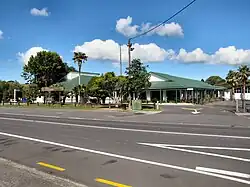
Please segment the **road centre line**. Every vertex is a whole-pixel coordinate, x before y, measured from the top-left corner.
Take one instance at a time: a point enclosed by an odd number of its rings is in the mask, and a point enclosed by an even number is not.
[[[66,119],[83,120],[97,121],[112,122],[118,122],[135,123],[154,124],[171,125],[182,125],[191,126],[214,127],[232,127],[232,125],[211,124],[201,123],[203,124],[197,123],[198,124],[193,123],[179,122],[155,122],[157,121],[150,122],[144,121],[146,122],[131,121],[119,119],[120,120],[115,119],[111,119],[105,120],[107,119],[91,118],[71,117],[63,116],[49,116],[45,115],[29,114],[24,114],[6,113],[0,113],[0,114],[7,115],[25,116],[28,117],[38,117],[45,118]],[[239,128],[250,128],[250,126],[246,126],[236,125],[238,129]],[[233,126],[235,126],[234,124]]]
[[[37,164],[41,166],[45,167],[59,171],[65,171],[65,169],[54,165],[49,164],[42,162],[38,162]]]
[[[144,145],[153,147],[157,147],[160,148],[173,150],[178,151],[192,153],[203,155],[218,157],[223,158],[235,160],[246,162],[250,162],[250,159],[249,159],[238,157],[231,156],[220,154],[207,152],[197,151],[186,149],[172,147],[164,146],[157,144],[143,143],[139,143],[137,144]]]
[[[232,176],[244,178],[250,179],[250,175],[248,174],[237,172],[224,170],[211,168],[201,167],[197,166],[196,169],[197,170],[209,172],[214,173],[222,174]]]
[[[132,161],[140,163],[152,165],[157,166],[174,169],[178,170],[183,171],[201,174],[209,176],[211,176],[223,179],[229,180],[240,183],[249,184],[250,184],[250,181],[237,178],[208,172],[196,170],[195,169],[187,168],[179,166],[169,164],[157,162],[155,161],[145,160],[138,158],[121,155],[100,151],[70,145],[54,142],[40,139],[29,137],[13,134],[2,132],[0,132],[0,135],[31,141],[36,142],[52,145],[67,148],[82,151],[91,153],[101,155],[112,157],[125,160]]]
[[[95,181],[100,183],[107,184],[111,186],[118,187],[133,187],[131,186],[130,186],[119,183],[104,179],[98,178],[96,178]]]
[[[227,147],[218,147],[208,146],[204,146],[188,145],[172,144],[156,144],[158,145],[168,147],[186,148],[204,149],[208,149],[223,150],[239,151],[244,151],[249,152],[250,150],[249,148],[243,148]]]
[[[0,117],[0,120],[19,121],[35,123],[54,124],[58,125],[67,126],[72,126],[86,128],[102,129],[109,130],[123,131],[136,132],[149,133],[164,134],[179,135],[192,136],[209,137],[224,138],[239,139],[243,139],[250,140],[250,137],[242,136],[232,136],[228,135],[212,134],[208,134],[190,133],[181,132],[165,131],[148,130],[142,129],[137,129],[121,128],[105,126],[84,125],[70,123],[54,122],[48,121],[32,120],[26,119],[8,118]]]

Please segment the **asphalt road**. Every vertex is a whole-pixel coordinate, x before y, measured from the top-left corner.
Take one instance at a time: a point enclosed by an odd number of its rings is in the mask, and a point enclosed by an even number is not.
[[[6,158],[27,166],[36,168],[54,175],[70,179],[90,187],[96,187],[115,186],[126,187],[130,186],[137,187],[164,187],[168,186],[183,187],[196,187],[200,186],[205,187],[221,187],[250,186],[250,128],[235,128],[224,126],[195,126],[168,125],[152,123],[152,124],[135,123],[123,121],[123,122],[95,120],[72,119],[61,117],[56,118],[43,116],[25,115],[14,114],[7,113],[0,113],[0,157]],[[237,121],[238,116],[229,116]]]

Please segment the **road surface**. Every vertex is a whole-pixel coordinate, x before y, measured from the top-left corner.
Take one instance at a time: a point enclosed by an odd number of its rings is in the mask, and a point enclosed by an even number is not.
[[[57,118],[31,115],[27,112],[23,115],[9,111],[8,114],[1,112],[0,117],[0,156],[16,162],[54,175],[72,180],[90,187],[120,186],[127,187],[131,186],[136,187],[164,187],[168,186],[183,187],[196,187],[200,186],[205,187],[238,187],[250,186],[250,129],[246,127],[214,126],[200,126],[196,125],[192,126],[166,125],[162,123],[135,123],[123,121],[118,122],[106,119],[105,121],[99,120],[70,119],[62,116]]]

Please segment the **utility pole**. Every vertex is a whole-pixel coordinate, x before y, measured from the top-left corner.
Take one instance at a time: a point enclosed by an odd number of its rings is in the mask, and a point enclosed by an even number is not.
[[[122,75],[122,53],[121,44],[120,47],[120,75]]]
[[[131,62],[131,51],[134,50],[130,47],[132,47],[131,40],[130,38],[128,41],[127,47],[128,45],[128,64],[130,68]]]

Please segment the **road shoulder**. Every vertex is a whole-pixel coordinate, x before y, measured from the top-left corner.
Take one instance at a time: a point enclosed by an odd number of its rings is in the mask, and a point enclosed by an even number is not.
[[[88,187],[86,186],[78,183],[65,179],[52,175],[36,170],[37,169],[27,167],[13,162],[2,158],[0,158],[0,187],[9,187],[13,186],[26,187],[41,187],[45,186],[58,187],[69,187],[67,186],[76,187]]]

